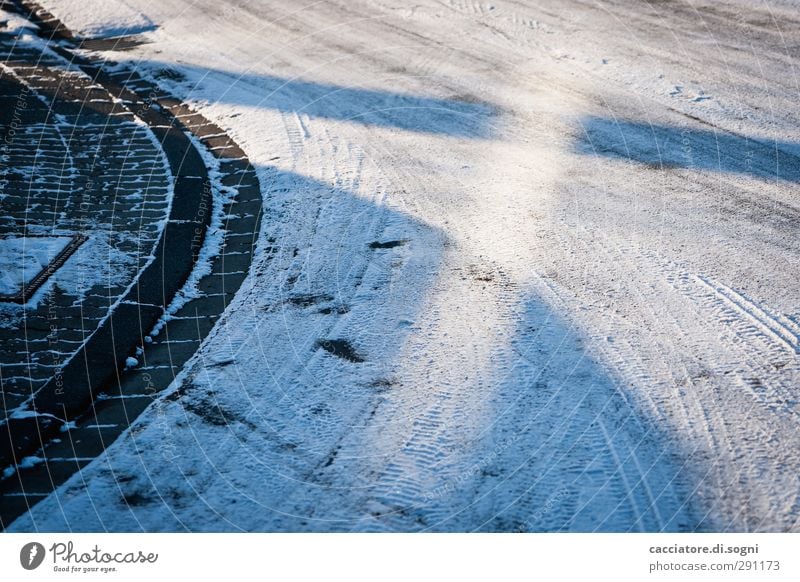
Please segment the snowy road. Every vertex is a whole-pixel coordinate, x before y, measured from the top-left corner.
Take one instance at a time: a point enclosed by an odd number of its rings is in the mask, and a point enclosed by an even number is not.
[[[266,208],[259,249],[248,282],[164,400],[150,409],[111,449],[9,528],[143,530],[620,530],[785,531],[800,528],[800,236],[800,134],[797,69],[800,15],[795,2],[633,2],[420,0],[412,5],[376,0],[341,2],[94,0],[96,11],[77,0],[49,0],[43,3],[73,29],[95,37],[131,26],[149,42],[125,53],[106,53],[113,61],[133,63],[231,134],[258,167]]]

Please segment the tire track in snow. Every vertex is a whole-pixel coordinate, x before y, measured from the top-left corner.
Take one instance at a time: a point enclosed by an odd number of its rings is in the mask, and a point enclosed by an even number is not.
[[[670,284],[649,297],[634,290],[636,304],[650,312],[650,327],[660,332],[646,341],[640,341],[637,348],[615,336],[613,344],[606,347],[599,341],[612,369],[634,383],[680,390],[682,395],[668,401],[650,401],[653,411],[678,406],[684,418],[696,419],[687,424],[708,441],[708,452],[702,452],[693,436],[688,443],[695,449],[687,454],[691,465],[697,465],[697,454],[709,455],[709,474],[699,476],[698,491],[709,503],[709,512],[721,515],[726,528],[750,528],[762,518],[755,518],[756,508],[745,510],[757,490],[757,481],[751,481],[759,459],[768,459],[770,455],[760,456],[744,456],[742,446],[748,442],[748,434],[737,433],[735,440],[728,428],[736,404],[731,403],[723,384],[731,380],[730,367],[732,362],[743,376],[767,369],[776,361],[776,350],[783,353],[784,360],[789,353],[787,346],[763,330],[757,331],[749,316],[740,312],[735,318],[720,319],[714,315],[714,305],[724,300],[717,296],[705,304],[697,301],[697,288],[689,290],[677,284],[676,270],[654,255],[645,253],[636,263],[644,260],[652,266],[634,275],[631,281],[641,277],[643,282],[655,280]],[[679,354],[703,354],[713,348],[708,342],[708,329],[703,322],[725,326],[745,324],[748,340],[727,346],[735,352],[721,358],[715,368],[697,377],[686,368],[686,362]],[[649,359],[641,347],[653,343],[656,354],[673,354],[670,366],[661,366],[658,356]],[[619,250],[622,254],[613,260],[617,265],[631,262],[630,254],[641,254],[636,249]],[[784,366],[778,376],[772,371],[772,380],[779,385],[787,378]],[[662,393],[664,389],[636,391],[645,395]],[[737,493],[743,483],[750,483],[749,493]],[[687,396],[694,404],[695,412],[690,412],[685,403]],[[629,288],[656,290],[654,286],[641,284]],[[604,244],[592,246],[593,252],[603,252]],[[780,464],[770,461],[763,468],[771,466],[777,471]],[[663,305],[658,314],[652,311],[652,305]],[[654,277],[650,272],[651,267],[658,269],[660,274]],[[755,430],[760,431],[767,426],[756,423]],[[689,313],[693,305],[697,310],[693,317]],[[668,334],[671,343],[661,343]],[[679,370],[684,374],[683,379],[674,373]],[[669,289],[677,291],[678,295],[669,295]],[[663,327],[669,321],[669,335]],[[696,281],[693,277],[685,276],[685,280]],[[646,369],[639,364],[648,361]],[[689,386],[689,390],[680,389],[682,385]],[[745,349],[741,356],[733,355]],[[615,335],[629,335],[626,331]],[[763,343],[768,340],[772,347]]]
[[[686,519],[679,515],[682,504],[675,501],[680,495],[676,492],[669,489],[675,481],[675,475],[650,474],[654,467],[666,454],[666,447],[653,447],[650,441],[653,428],[651,424],[642,422],[641,412],[636,404],[631,401],[630,394],[619,385],[616,380],[612,380],[616,395],[628,412],[624,422],[634,421],[639,439],[634,442],[626,443],[626,450],[620,452],[614,443],[613,437],[609,437],[602,418],[598,415],[597,421],[601,427],[607,447],[624,477],[625,494],[637,516],[636,520],[630,527],[641,527],[646,521],[642,512],[638,509],[634,489],[641,486],[644,491],[648,511],[652,513],[660,530],[671,529],[670,523],[677,519]],[[558,306],[558,312],[569,313],[569,300],[564,297],[564,291],[551,281],[540,277],[539,282],[548,289],[552,296],[551,303]],[[612,369],[617,370],[625,368],[639,370],[633,374],[640,379],[650,375],[642,363],[633,358],[617,358]],[[632,488],[622,468],[628,459],[634,465],[636,483]],[[651,455],[648,459],[649,469],[644,472],[637,451],[640,447]],[[674,513],[669,520],[664,520],[658,507],[659,503],[673,508]],[[593,352],[596,348],[607,357],[609,350],[596,341],[586,348]],[[653,496],[651,480],[663,485],[658,496]],[[657,409],[655,402],[648,398],[651,408]],[[625,454],[624,460],[620,462],[620,454]],[[623,423],[614,434],[620,432]],[[623,345],[628,345],[623,337]]]

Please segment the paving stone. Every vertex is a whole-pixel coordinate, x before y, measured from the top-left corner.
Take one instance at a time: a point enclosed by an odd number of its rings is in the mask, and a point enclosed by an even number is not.
[[[8,492],[0,493],[0,507],[2,507],[2,511],[0,511],[0,526],[4,529],[9,526],[15,518],[26,512],[43,498],[43,496],[29,499],[17,491],[12,490],[10,486]],[[13,475],[9,480],[14,479]]]
[[[152,403],[152,399],[148,398],[110,398],[96,401],[94,405],[94,417],[99,424],[115,424],[127,427]]]
[[[198,317],[193,319],[172,319],[167,321],[161,333],[166,340],[174,339],[190,339],[202,341],[212,329],[215,323],[217,318]]]
[[[239,254],[228,251],[221,254],[218,262],[222,272],[228,273],[235,272],[247,272],[251,262],[251,256],[248,254]]]
[[[147,346],[147,350],[143,359],[146,366],[153,367],[158,367],[165,366],[170,367],[175,366],[179,368],[193,355],[199,345],[199,342],[191,342],[174,344],[163,342],[158,342]]]
[[[190,302],[191,307],[195,309],[200,313],[222,313],[233,299],[234,293],[220,293],[202,296],[194,299]],[[211,277],[206,277],[200,284],[204,284],[205,280]]]

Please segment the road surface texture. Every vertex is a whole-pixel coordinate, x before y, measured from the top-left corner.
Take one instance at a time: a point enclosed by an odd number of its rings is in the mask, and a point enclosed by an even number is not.
[[[170,388],[113,445],[7,529],[11,530],[500,531],[787,531],[800,529],[800,191],[800,134],[797,68],[800,16],[795,1],[524,1],[419,0],[411,4],[374,0],[312,2],[183,0],[47,0],[46,6],[72,29],[94,38],[136,34],[141,42],[112,57],[182,99],[237,140],[257,171],[266,210],[247,281]]]

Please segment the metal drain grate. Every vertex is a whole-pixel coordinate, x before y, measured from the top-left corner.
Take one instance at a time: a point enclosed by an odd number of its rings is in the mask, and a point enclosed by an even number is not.
[[[21,279],[18,284],[18,289],[13,292],[0,292],[0,301],[24,304],[67,260],[88,238],[85,234],[75,234],[71,236],[58,237],[38,236],[29,236],[3,240],[7,242],[23,241],[23,250],[26,245],[34,249],[38,246],[33,241],[40,240],[58,244],[59,239],[67,239],[64,244],[38,271],[33,277],[27,280]],[[4,276],[11,279],[13,283],[12,271],[24,272],[26,259],[37,260],[32,251],[26,258],[24,251],[9,251],[5,249],[0,251],[9,255],[18,254],[18,260],[14,261],[12,256],[5,256]],[[47,252],[47,247],[39,247],[45,250],[41,252]],[[9,286],[7,280],[5,287]]]

